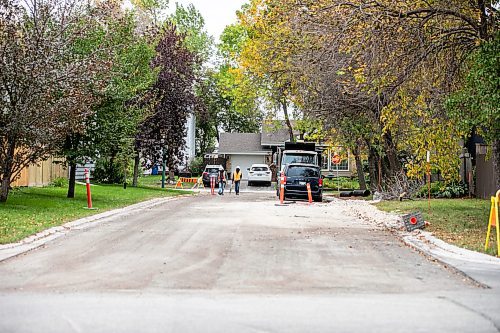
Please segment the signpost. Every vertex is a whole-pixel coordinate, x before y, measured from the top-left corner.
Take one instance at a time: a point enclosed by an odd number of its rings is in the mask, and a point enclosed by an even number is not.
[[[332,163],[336,165],[337,175],[338,190],[340,193],[340,187],[339,170],[339,164],[341,163],[341,159],[339,154],[335,153],[334,152],[334,156],[332,158]]]

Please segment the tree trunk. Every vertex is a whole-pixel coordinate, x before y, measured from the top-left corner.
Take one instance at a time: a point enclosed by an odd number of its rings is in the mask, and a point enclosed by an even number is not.
[[[369,151],[368,160],[369,169],[370,181],[370,189],[373,193],[374,192],[378,190],[378,183],[377,158],[376,151],[371,147],[369,142],[367,142],[368,147]]]
[[[139,167],[140,159],[139,153],[137,150],[136,153],[134,160],[134,169],[132,186],[135,187],[139,186],[138,185]]]
[[[168,170],[168,175],[167,179],[171,184],[174,183],[175,183],[175,178],[174,169],[175,171],[174,158],[171,156],[174,156],[173,152],[170,152],[169,157],[166,158],[166,163]]]
[[[75,161],[71,161],[69,164],[69,168],[70,174],[68,188],[67,198],[74,198],[75,196],[75,191],[76,175],[76,171],[77,165]]]
[[[285,120],[289,133],[290,138],[290,142],[295,142],[295,140],[293,132],[293,128],[290,121],[288,112],[287,103],[285,99],[284,98],[281,102],[285,118]]]
[[[123,183],[123,188],[125,189],[127,188],[127,184],[128,170],[127,164],[125,164],[123,172],[124,172]]]
[[[384,144],[386,151],[386,155],[389,163],[388,168],[389,166],[387,175],[389,176],[393,176],[397,174],[401,171],[401,164],[397,156],[397,152],[396,148],[392,139],[392,136],[390,132],[388,132],[383,136],[384,138]]]
[[[117,154],[117,152],[113,150],[112,150],[110,154],[109,162],[107,171],[107,175],[108,183],[111,184],[120,183],[121,179],[115,171],[115,162]]]
[[[169,182],[171,183],[175,183],[175,175],[173,169],[169,168],[168,177]]]
[[[353,152],[354,153],[356,166],[359,184],[361,190],[366,190],[366,183],[364,175],[362,162],[361,160],[359,144],[358,146],[357,144]]]
[[[2,176],[0,187],[0,202],[6,202],[9,194],[12,174],[12,170],[14,165],[14,159],[16,142],[15,139],[10,139],[8,142],[9,146],[7,151],[6,158],[3,165]]]
[[[7,171],[7,173],[3,173],[3,176],[0,189],[0,202],[6,202],[7,200],[10,188],[10,182],[11,172]]]
[[[488,29],[487,27],[488,15],[486,12],[485,0],[478,0],[477,3],[480,15],[479,14],[480,19],[479,26],[479,37],[484,40],[488,39]]]
[[[492,155],[493,169],[494,175],[496,179],[496,190],[500,190],[500,139],[497,139],[492,142]]]

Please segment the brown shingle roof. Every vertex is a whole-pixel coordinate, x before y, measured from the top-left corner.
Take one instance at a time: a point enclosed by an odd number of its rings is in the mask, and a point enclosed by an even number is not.
[[[261,141],[261,133],[221,133],[220,137],[219,148],[219,154],[244,153],[261,153],[269,151],[262,148]]]
[[[274,145],[283,145],[285,141],[289,141],[290,137],[289,130],[284,121],[277,120],[263,124],[263,132],[261,138],[261,145],[265,146]],[[300,132],[294,129],[294,136],[297,136]],[[293,127],[295,122],[292,119],[292,125]]]

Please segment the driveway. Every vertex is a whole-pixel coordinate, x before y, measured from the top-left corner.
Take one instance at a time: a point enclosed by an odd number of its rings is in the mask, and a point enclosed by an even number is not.
[[[0,262],[0,332],[126,332],[342,332],[361,331],[408,332],[498,332],[500,325],[500,290],[482,288],[469,279],[407,247],[384,228],[350,216],[343,206],[334,202],[309,205],[303,202],[279,206],[273,193],[243,193],[239,195],[212,196],[206,194],[171,201],[129,216],[124,216],[67,234],[34,251]]]

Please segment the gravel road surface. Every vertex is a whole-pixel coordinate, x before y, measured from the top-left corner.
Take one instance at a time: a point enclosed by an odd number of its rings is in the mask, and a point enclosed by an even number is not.
[[[297,202],[279,206],[273,193],[212,196],[206,194],[174,200],[133,214],[71,232],[34,251],[0,262],[0,332],[347,332],[360,331],[383,332],[498,332],[500,325],[500,290],[481,288],[469,279],[407,247],[392,234],[381,227],[345,214],[346,207],[337,203],[315,203]]]

